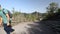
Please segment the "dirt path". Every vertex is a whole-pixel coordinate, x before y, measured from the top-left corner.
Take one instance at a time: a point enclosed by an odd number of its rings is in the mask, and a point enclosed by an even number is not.
[[[13,27],[13,29],[15,29],[14,33],[15,31],[15,34],[28,34],[28,33],[27,29],[32,27],[28,26],[28,24],[34,24],[31,22],[27,22],[25,23],[21,23]]]
[[[25,23],[21,23],[11,28],[15,29],[16,30],[12,33],[19,34],[24,34],[27,33],[27,28],[29,28],[31,27],[26,24],[34,24],[31,22],[27,22]],[[6,33],[3,28],[4,27],[1,28],[0,26],[0,34],[6,34]],[[25,33],[23,33],[23,32],[24,32]]]
[[[36,21],[36,23],[30,22],[23,22],[25,23],[21,23],[17,25],[12,27],[12,28],[16,30],[10,34],[56,34],[56,32],[55,32],[50,28],[52,27],[50,27],[46,25],[45,26],[45,22],[41,22],[37,23]],[[0,28],[0,34],[6,34],[4,30],[2,29],[4,28]]]

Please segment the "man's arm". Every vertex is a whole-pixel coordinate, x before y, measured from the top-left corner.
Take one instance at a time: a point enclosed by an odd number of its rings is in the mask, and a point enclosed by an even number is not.
[[[8,22],[10,18],[8,14],[6,14],[6,15],[8,19]]]
[[[0,27],[2,24],[2,17],[0,17]]]
[[[9,24],[9,20],[10,18],[8,14],[6,14],[8,21],[7,26],[11,25]]]

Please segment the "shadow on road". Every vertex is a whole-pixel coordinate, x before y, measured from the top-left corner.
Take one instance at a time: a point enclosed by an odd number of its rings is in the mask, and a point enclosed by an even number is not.
[[[48,23],[45,22],[47,21],[39,21],[41,22],[36,22],[33,24],[28,24],[28,26],[32,27],[30,28],[25,27],[28,29],[28,33],[31,34],[57,34],[57,31],[56,33],[55,29],[52,28],[50,23],[52,22]]]

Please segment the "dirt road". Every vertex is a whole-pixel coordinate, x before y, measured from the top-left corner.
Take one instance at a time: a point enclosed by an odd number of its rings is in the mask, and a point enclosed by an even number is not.
[[[25,23],[21,23],[17,25],[12,27],[12,28],[16,30],[12,33],[19,34],[23,34],[28,33],[27,28],[32,28],[26,24],[34,24],[31,22],[27,22]],[[6,34],[6,33],[3,28],[4,27],[0,27],[0,34]]]
[[[51,31],[53,30],[49,27],[45,25],[43,24],[45,23],[40,23],[28,22],[23,22],[25,23],[21,23],[12,27],[12,28],[16,30],[10,34],[57,34],[53,31]],[[5,34],[7,33],[3,30],[4,29],[0,27],[0,34]]]
[[[28,33],[27,29],[32,27],[28,26],[28,24],[32,24],[34,23],[27,22],[25,23],[21,23],[13,27],[14,30],[15,28],[15,34],[28,34]]]

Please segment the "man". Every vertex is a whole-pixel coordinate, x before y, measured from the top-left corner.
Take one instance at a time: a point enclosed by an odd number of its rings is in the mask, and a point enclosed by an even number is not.
[[[9,23],[6,25],[10,26],[11,26],[12,16],[11,12],[9,10],[5,9],[2,10],[5,15],[7,14],[4,12],[8,12],[9,19]],[[7,16],[6,15],[6,17],[7,17]],[[8,24],[9,24],[10,25],[8,25]]]
[[[10,24],[9,24],[9,19],[11,18],[9,17],[8,12],[6,9],[3,10],[1,7],[1,5],[0,5],[0,17],[1,17],[1,22],[3,22],[4,29],[6,31],[7,34],[10,34],[10,32],[13,32],[15,30],[10,27],[8,27]],[[0,25],[2,24],[0,23]],[[4,11],[4,13],[3,12]],[[5,14],[4,13],[5,13]]]

